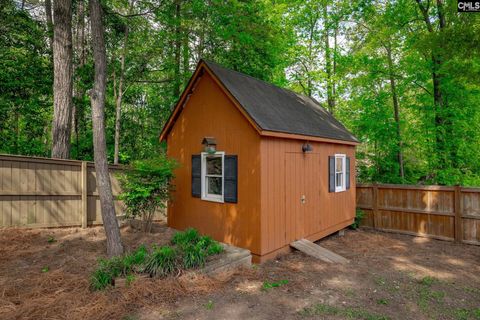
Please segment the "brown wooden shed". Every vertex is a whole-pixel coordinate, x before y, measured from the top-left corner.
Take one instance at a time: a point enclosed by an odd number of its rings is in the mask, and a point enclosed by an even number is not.
[[[355,214],[355,147],[359,142],[347,129],[313,99],[273,85],[241,73],[224,68],[214,63],[201,60],[161,133],[160,140],[167,140],[167,155],[177,160],[180,165],[176,170],[175,187],[168,205],[168,226],[178,229],[193,227],[217,240],[251,250],[255,262],[261,262],[289,249],[289,245],[292,241],[303,238],[314,241],[346,227],[353,222]]]

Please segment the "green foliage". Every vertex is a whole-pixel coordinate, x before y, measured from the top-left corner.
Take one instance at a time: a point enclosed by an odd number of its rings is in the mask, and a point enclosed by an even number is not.
[[[265,281],[262,286],[262,290],[268,290],[273,288],[277,288],[287,284],[290,282],[287,280],[280,280],[273,282]]]
[[[43,267],[41,271],[43,272],[41,273],[46,273],[50,271],[48,270],[50,270],[48,266],[44,266],[46,267]]]
[[[212,310],[214,307],[214,302],[211,300],[208,301],[208,302],[204,304],[204,307],[208,310]]]
[[[47,239],[47,242],[50,243],[55,243],[57,240],[53,237],[55,236],[49,235]]]
[[[390,319],[386,316],[373,314],[365,310],[358,308],[347,307],[343,308],[338,307],[325,304],[317,304],[312,307],[308,307],[303,309],[300,313],[303,316],[309,317],[330,315],[335,316],[346,319],[352,319],[375,320],[385,320]]]
[[[115,257],[108,259],[99,259],[97,267],[92,274],[90,280],[90,285],[93,290],[102,290],[113,284],[115,279],[120,276],[125,277],[128,286],[135,278],[135,274],[145,273],[153,277],[165,277],[174,274],[183,269],[188,269],[201,267],[205,264],[207,257],[223,252],[223,246],[208,236],[201,236],[196,229],[188,229],[183,232],[177,232],[171,239],[172,246],[153,247],[150,253],[145,245],[141,245],[135,250],[120,257]]]
[[[176,245],[183,246],[184,246],[197,243],[200,239],[201,237],[199,233],[196,229],[192,228],[189,228],[182,232],[176,232],[172,238],[171,242]]]
[[[427,6],[428,27],[419,8],[420,1],[368,1],[324,0],[260,1],[219,0],[165,1],[146,1],[134,6],[129,1],[107,0],[102,2],[106,12],[121,13],[105,15],[107,61],[106,134],[109,161],[113,159],[115,128],[115,106],[118,95],[122,56],[125,52],[125,60],[120,136],[120,162],[126,164],[142,159],[155,158],[164,152],[165,144],[158,141],[158,135],[200,58],[210,59],[230,68],[313,97],[326,107],[360,139],[361,143],[357,148],[357,181],[362,182],[411,183],[480,186],[480,83],[480,16],[473,14],[457,14],[454,2],[440,1]],[[53,62],[45,20],[27,0],[24,11],[14,0],[4,0],[0,9],[0,145],[0,153],[48,156],[50,152],[53,95],[52,88]],[[89,16],[85,5],[83,10],[74,10],[73,25],[74,95],[76,127],[72,136],[72,159],[93,160],[91,112],[88,93],[92,86],[93,58],[88,42],[78,42],[82,34],[86,40],[92,37],[88,28],[80,28],[80,15]],[[434,99],[433,70],[438,74],[440,99]],[[445,13],[445,25],[440,26],[437,12]],[[403,159],[404,175],[400,174],[400,153]],[[395,96],[398,104],[398,118],[394,109]]]
[[[177,252],[174,248],[168,246],[164,246],[159,248],[155,248],[148,258],[145,263],[144,271],[152,276],[166,276],[172,273],[177,270],[178,259]]]
[[[182,232],[178,232],[173,236],[172,241],[173,244],[177,245],[182,254],[182,260],[183,268],[188,269],[198,267],[204,265],[208,256],[221,253],[223,251],[223,247],[209,236],[201,236],[197,230],[191,228]]]
[[[363,219],[364,219],[365,213],[360,209],[356,209],[356,215],[354,221],[350,226],[350,228],[354,229],[354,230],[359,228]]]
[[[90,280],[90,285],[93,290],[100,290],[104,289],[110,285],[113,285],[114,279],[120,276],[127,276],[133,272],[139,272],[143,270],[143,265],[148,255],[148,252],[144,244],[134,251],[121,257],[113,257],[109,259],[99,259],[97,268],[92,274]]]
[[[150,230],[154,213],[160,208],[164,208],[171,189],[171,181],[173,178],[173,170],[176,165],[174,161],[169,159],[162,155],[154,159],[139,161],[135,161],[129,170],[118,175],[122,189],[122,193],[118,196],[123,201],[126,208],[126,216],[130,218],[141,217],[144,222],[144,231]]]

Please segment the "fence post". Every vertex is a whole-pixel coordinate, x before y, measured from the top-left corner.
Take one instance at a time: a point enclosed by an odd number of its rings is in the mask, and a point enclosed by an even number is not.
[[[463,238],[462,229],[462,218],[461,197],[461,188],[458,184],[454,188],[454,209],[455,217],[454,230],[454,234],[455,242],[462,242]]]
[[[81,208],[82,224],[82,228],[87,228],[88,220],[88,196],[87,192],[88,182],[88,169],[87,162],[83,161],[82,160],[81,167]]]
[[[375,230],[376,226],[376,218],[378,215],[378,186],[376,182],[373,185],[373,192],[372,204],[373,212],[372,226]]]

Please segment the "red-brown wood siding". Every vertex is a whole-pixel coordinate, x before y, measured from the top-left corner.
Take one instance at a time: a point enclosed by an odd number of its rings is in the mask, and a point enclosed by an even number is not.
[[[260,137],[257,132],[208,73],[204,73],[196,88],[175,123],[167,138],[167,155],[178,160],[180,167],[176,170],[175,189],[168,207],[168,226],[178,229],[184,229],[190,227],[196,227],[202,233],[210,235],[218,240],[251,250],[255,254],[260,254]],[[238,156],[238,203],[218,203],[206,201],[191,196],[191,154],[201,154],[203,147],[201,143],[204,136],[211,136],[216,138],[218,151]]]
[[[340,229],[349,224],[353,221],[355,214],[355,146],[318,142],[309,142],[313,148],[312,152],[303,153],[301,148],[305,141],[277,138],[263,137],[260,144],[261,158],[261,241],[261,255],[266,255],[287,246],[292,241],[298,238],[307,238],[311,240],[316,240]],[[343,192],[333,193],[328,193],[328,157],[335,154],[346,154],[350,159],[350,189]],[[306,201],[303,207],[298,206],[302,194],[306,194]]]

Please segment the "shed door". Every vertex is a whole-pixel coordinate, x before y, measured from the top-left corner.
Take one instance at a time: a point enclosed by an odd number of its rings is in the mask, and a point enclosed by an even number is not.
[[[286,153],[286,176],[285,190],[286,202],[286,225],[287,241],[290,242],[306,237],[320,231],[321,224],[320,213],[320,178],[320,155],[312,153]]]

